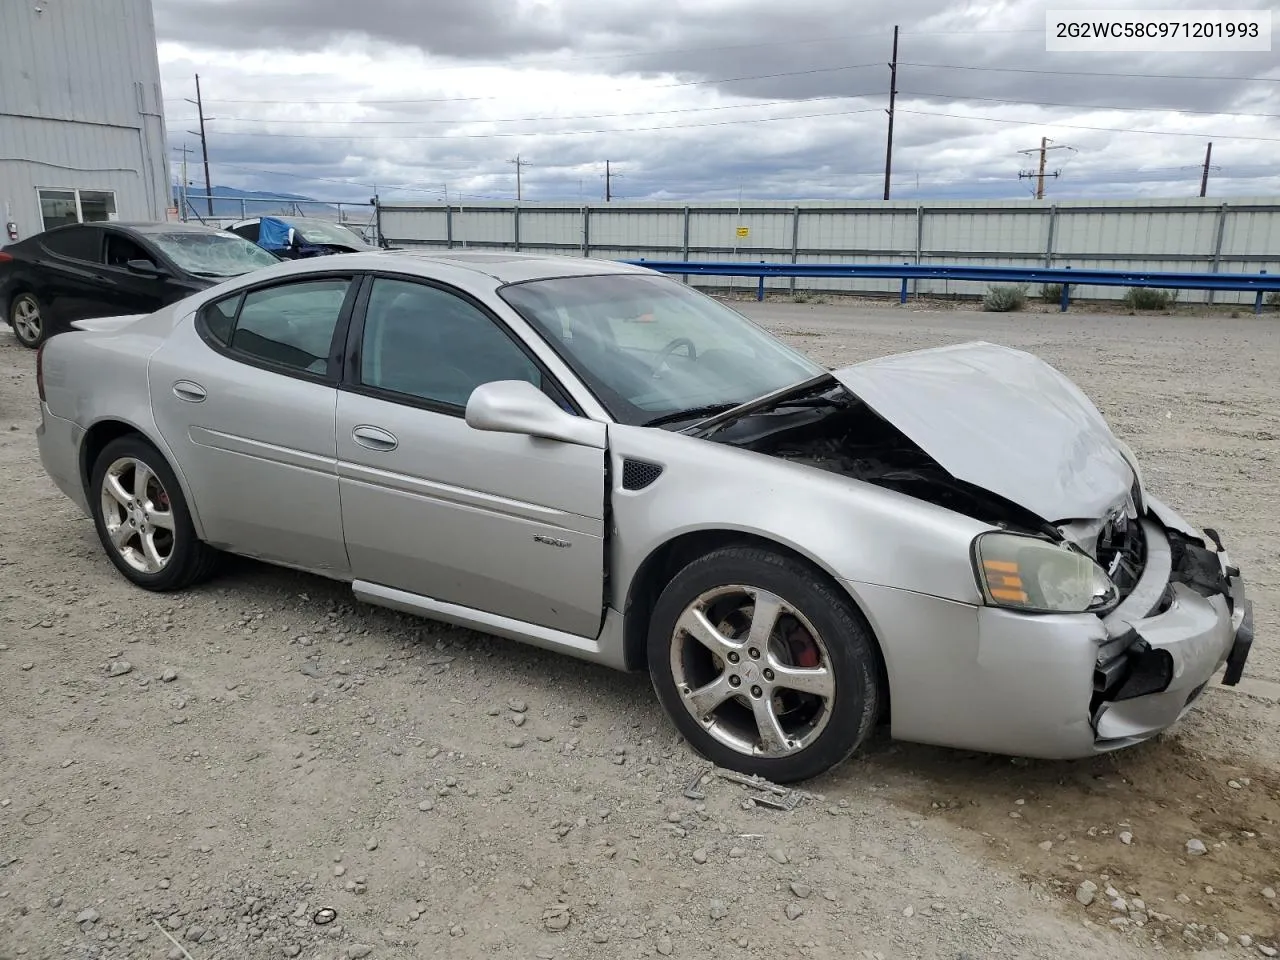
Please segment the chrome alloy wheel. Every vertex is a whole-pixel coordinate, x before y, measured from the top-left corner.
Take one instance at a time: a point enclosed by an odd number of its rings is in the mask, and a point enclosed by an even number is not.
[[[802,614],[775,594],[752,586],[728,585],[705,592],[687,606],[676,623],[670,648],[670,665],[676,688],[686,709],[709,734],[725,746],[747,756],[770,758],[785,756],[803,750],[821,735],[831,716],[837,686],[827,647],[816,629]]]
[[[42,320],[38,301],[29,294],[20,294],[14,301],[12,311],[12,317],[15,333],[24,343],[31,344],[40,340],[42,332]]]
[[[124,562],[137,571],[146,574],[156,574],[165,568],[173,555],[175,543],[174,518],[169,497],[158,477],[147,464],[136,458],[124,457],[113,462],[103,476],[101,494],[101,511],[110,544]]]

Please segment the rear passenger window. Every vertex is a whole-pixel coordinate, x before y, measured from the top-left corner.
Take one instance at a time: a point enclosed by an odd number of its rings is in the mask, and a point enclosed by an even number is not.
[[[233,350],[264,361],[310,373],[326,373],[333,336],[351,281],[347,279],[325,279],[285,284],[257,290],[246,294],[231,336],[230,346]]]
[[[102,235],[98,228],[77,225],[49,231],[40,240],[46,250],[60,256],[85,262],[102,263],[101,241]]]

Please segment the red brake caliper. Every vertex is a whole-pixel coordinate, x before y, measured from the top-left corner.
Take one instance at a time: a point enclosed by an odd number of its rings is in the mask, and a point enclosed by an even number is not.
[[[806,630],[798,625],[787,634],[788,645],[796,666],[804,668],[817,668],[820,664],[820,655],[816,644]]]

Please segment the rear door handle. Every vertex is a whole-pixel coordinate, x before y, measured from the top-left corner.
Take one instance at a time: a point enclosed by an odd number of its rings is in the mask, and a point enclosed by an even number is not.
[[[377,427],[362,425],[354,428],[352,432],[353,440],[358,444],[372,450],[387,452],[394,450],[398,447],[398,439],[390,433]]]
[[[173,393],[178,399],[188,402],[196,403],[203,402],[207,397],[207,391],[199,384],[188,380],[179,380],[173,384]]]

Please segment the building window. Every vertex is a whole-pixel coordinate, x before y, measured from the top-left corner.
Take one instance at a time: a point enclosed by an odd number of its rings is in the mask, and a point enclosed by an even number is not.
[[[69,224],[114,220],[116,216],[115,194],[110,191],[82,190],[39,189],[39,196],[44,230]]]

